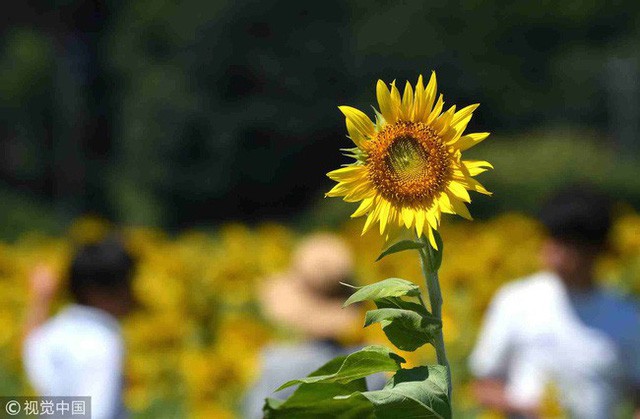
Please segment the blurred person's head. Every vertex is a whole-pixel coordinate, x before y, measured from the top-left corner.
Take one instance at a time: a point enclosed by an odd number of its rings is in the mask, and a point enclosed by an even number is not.
[[[546,228],[548,235],[542,250],[542,260],[545,266],[559,275],[568,286],[587,287],[593,284],[593,268],[597,257],[606,249],[611,222],[611,201],[605,194],[591,186],[578,184],[569,186],[556,191],[546,202],[543,206],[540,213],[540,220]]]
[[[271,319],[295,330],[309,338],[318,339],[335,339],[346,336],[351,332],[358,319],[358,310],[350,306],[343,309],[342,305],[353,290],[343,284],[351,284],[353,272],[353,259],[351,249],[340,237],[327,233],[318,233],[309,236],[302,240],[294,252],[289,270],[274,276],[265,282],[261,294],[262,305],[266,315]]]
[[[134,268],[134,260],[120,242],[112,237],[99,242],[82,246],[77,251],[72,261],[70,270],[69,287],[71,295],[78,304],[99,308],[117,317],[124,315],[132,309],[133,303],[131,284]]]
[[[290,270],[300,282],[313,291],[326,297],[347,298],[350,294],[350,289],[340,283],[350,284],[353,268],[353,259],[351,250],[344,240],[335,235],[327,233],[317,233],[302,240],[294,252]]]

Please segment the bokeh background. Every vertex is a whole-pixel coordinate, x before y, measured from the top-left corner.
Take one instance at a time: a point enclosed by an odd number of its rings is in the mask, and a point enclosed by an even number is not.
[[[494,0],[426,1],[327,0],[323,2],[188,0],[91,1],[87,0],[29,0],[2,4],[0,17],[0,394],[21,394],[29,391],[21,370],[19,341],[28,272],[37,262],[46,261],[63,273],[73,245],[102,237],[111,228],[119,228],[142,262],[135,287],[146,309],[128,320],[127,403],[139,417],[235,417],[244,391],[256,377],[258,351],[266,343],[283,335],[262,318],[254,297],[255,286],[265,275],[287,268],[291,249],[303,234],[320,228],[341,232],[356,249],[359,282],[366,283],[397,275],[420,282],[417,263],[402,254],[374,264],[382,243],[374,234],[359,238],[360,222],[346,222],[354,207],[322,196],[331,185],[324,173],[348,161],[337,150],[349,145],[338,105],[347,104],[367,110],[374,101],[376,79],[403,81],[436,70],[447,104],[481,103],[469,129],[493,132],[489,140],[467,154],[493,162],[496,170],[481,176],[494,197],[475,196],[471,209],[478,222],[445,221],[443,235],[447,247],[442,277],[445,294],[445,332],[454,360],[460,414],[481,414],[468,395],[465,358],[472,346],[481,316],[493,292],[503,283],[535,270],[542,231],[532,219],[541,200],[554,188],[571,180],[588,180],[607,190],[619,203],[612,249],[601,264],[602,279],[625,292],[640,294],[640,14],[637,1],[513,2]],[[366,340],[381,341],[379,325],[360,332]],[[432,355],[428,348],[408,357],[417,362]],[[551,387],[547,409],[559,415]]]

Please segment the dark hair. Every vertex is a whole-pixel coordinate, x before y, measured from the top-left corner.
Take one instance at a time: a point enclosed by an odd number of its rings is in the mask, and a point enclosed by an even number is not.
[[[602,248],[606,245],[612,222],[611,209],[611,200],[607,195],[592,186],[583,184],[574,184],[559,189],[549,198],[540,211],[540,220],[553,238],[577,245],[594,245]]]
[[[74,299],[81,304],[87,304],[86,298],[87,290],[96,290],[107,292],[129,287],[131,283],[134,261],[121,242],[113,238],[109,238],[100,242],[83,246],[78,249],[71,264],[69,288]]]

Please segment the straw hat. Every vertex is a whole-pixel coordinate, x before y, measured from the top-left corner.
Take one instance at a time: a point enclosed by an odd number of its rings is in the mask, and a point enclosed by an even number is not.
[[[353,260],[351,251],[344,241],[337,236],[327,233],[318,233],[308,237],[301,242],[294,253],[290,269],[265,280],[260,291],[260,297],[263,309],[267,317],[276,322],[294,329],[313,338],[335,338],[350,331],[359,317],[358,310],[352,307],[341,308],[349,289],[339,283],[349,281],[353,268]]]

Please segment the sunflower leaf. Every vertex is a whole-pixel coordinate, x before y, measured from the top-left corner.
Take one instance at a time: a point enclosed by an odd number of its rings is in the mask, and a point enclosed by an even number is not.
[[[431,316],[431,314],[426,307],[419,303],[404,300],[400,297],[388,297],[380,299],[374,301],[378,309],[394,308],[413,311],[419,314],[427,316]]]
[[[339,417],[349,419],[374,419],[373,406],[367,399],[358,398],[344,398],[344,395],[352,394],[354,390],[343,384],[333,383],[315,383],[313,384],[303,384],[285,401],[268,398],[263,408],[264,417],[268,419],[291,418],[328,418]]]
[[[433,339],[442,327],[441,321],[435,317],[427,313],[420,313],[410,309],[388,308],[382,308],[375,310],[371,310],[366,313],[365,322],[364,326],[366,327],[374,323],[380,323],[385,334],[390,341],[399,349],[409,351],[413,351],[427,343],[433,342]]]
[[[343,417],[349,419],[374,419],[373,405],[365,399],[346,399],[337,397],[351,394],[355,392],[367,392],[365,378],[360,378],[346,383],[334,382],[324,382],[302,383],[287,400],[268,398],[263,408],[264,417],[269,419],[286,418],[322,418]],[[335,358],[307,376],[310,377],[326,376],[338,373],[347,358],[347,354]]]
[[[375,301],[389,297],[412,296],[416,296],[420,295],[420,290],[418,286],[412,282],[398,278],[389,278],[382,281],[369,285],[360,288],[345,301],[344,305],[345,307],[351,304],[368,300],[373,300]]]
[[[452,415],[447,391],[448,385],[446,369],[441,366],[424,366],[411,369],[400,369],[382,390],[362,392],[356,392],[348,396],[336,396],[337,399],[344,400],[352,399],[361,400],[366,399],[372,404],[376,418],[383,419],[433,418],[442,419],[450,419]]]
[[[411,240],[403,240],[393,244],[385,249],[378,257],[376,260],[377,262],[386,256],[403,251],[408,250],[422,249],[426,246],[424,243]]]
[[[405,359],[392,352],[386,347],[374,345],[366,347],[345,357],[338,369],[334,373],[318,375],[314,375],[304,378],[289,381],[279,387],[276,391],[298,384],[327,383],[338,383],[345,384],[379,372],[390,371],[395,371],[400,368],[400,364],[406,362]],[[329,362],[334,362],[333,366],[337,365],[334,360]]]
[[[268,398],[263,408],[264,417],[272,419],[278,418],[307,417],[335,417],[339,415],[348,418],[373,418],[372,406],[357,399],[349,400],[334,399],[337,396],[367,391],[366,383],[364,377],[347,383],[321,383],[301,384],[288,399],[284,400]],[[311,377],[337,373],[347,356],[339,356],[330,361],[320,368],[309,375]]]

